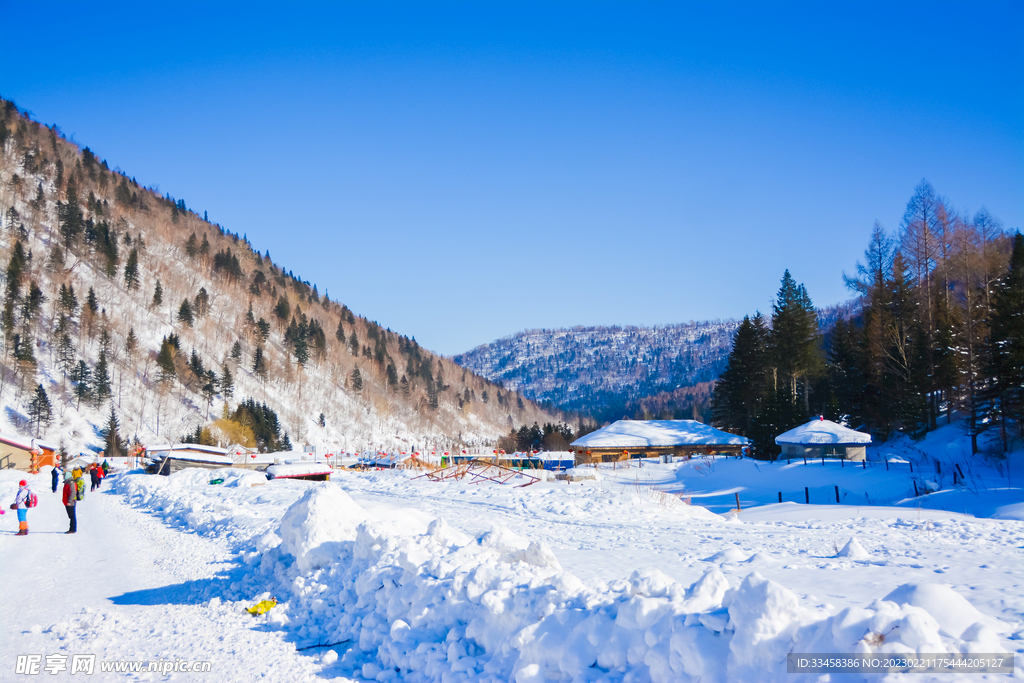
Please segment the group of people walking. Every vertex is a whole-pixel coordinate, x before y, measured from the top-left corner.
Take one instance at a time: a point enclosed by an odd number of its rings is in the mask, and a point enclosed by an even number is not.
[[[57,493],[59,483],[63,478],[62,501],[69,519],[69,528],[66,534],[73,534],[77,532],[77,504],[85,499],[85,484],[84,475],[88,473],[91,480],[91,492],[101,487],[102,480],[109,472],[109,465],[105,460],[102,465],[90,464],[84,470],[80,467],[75,467],[61,476],[61,469],[57,467],[52,468],[52,492]],[[16,510],[19,522],[19,530],[16,535],[23,536],[28,534],[27,511],[35,505],[35,496],[29,488],[26,480],[21,480],[15,500],[10,507]]]

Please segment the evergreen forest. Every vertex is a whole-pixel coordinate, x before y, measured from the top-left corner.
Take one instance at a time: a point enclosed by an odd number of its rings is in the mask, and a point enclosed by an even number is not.
[[[970,215],[956,211],[924,180],[910,199],[898,231],[892,235],[876,222],[856,273],[843,278],[860,303],[858,314],[836,321],[826,333],[821,333],[810,295],[788,270],[784,274],[769,317],[758,312],[743,319],[736,331],[726,365],[712,396],[713,424],[752,439],[757,457],[767,458],[779,454],[774,437],[818,415],[886,440],[898,432],[916,439],[942,425],[960,420],[970,435],[973,453],[979,452],[982,434],[993,435],[985,442],[1004,452],[1024,438],[1024,239],[1019,231],[1009,232],[986,209]]]

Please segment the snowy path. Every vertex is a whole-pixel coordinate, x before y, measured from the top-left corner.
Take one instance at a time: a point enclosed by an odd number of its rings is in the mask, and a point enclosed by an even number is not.
[[[41,475],[30,484],[39,493],[40,505],[29,513],[30,535],[15,538],[10,511],[0,519],[0,554],[5,559],[0,568],[0,680],[12,680],[18,654],[48,655],[97,654],[96,673],[85,680],[317,681],[320,665],[311,657],[296,656],[294,647],[280,631],[256,629],[249,614],[224,606],[212,606],[205,595],[218,594],[238,576],[237,558],[216,541],[170,528],[125,504],[122,497],[106,491],[90,493],[79,507],[79,532],[66,536],[68,522],[59,494],[52,493]],[[124,674],[99,672],[102,660],[164,660],[211,661],[212,673]],[[42,671],[46,680],[77,680],[83,676],[64,671],[52,676]]]

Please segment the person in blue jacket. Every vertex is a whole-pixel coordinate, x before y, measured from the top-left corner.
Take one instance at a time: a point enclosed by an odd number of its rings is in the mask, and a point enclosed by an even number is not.
[[[52,490],[55,494],[57,492],[58,484],[60,481],[60,472],[58,467],[54,466],[51,472],[52,486]]]

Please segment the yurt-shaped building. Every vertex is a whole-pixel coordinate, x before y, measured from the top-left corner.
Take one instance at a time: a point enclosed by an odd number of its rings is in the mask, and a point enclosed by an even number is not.
[[[829,420],[820,417],[775,437],[775,443],[782,448],[781,458],[788,459],[805,457],[810,458],[830,458],[862,461],[866,459],[866,446],[871,443],[871,437],[868,433],[859,432]]]

